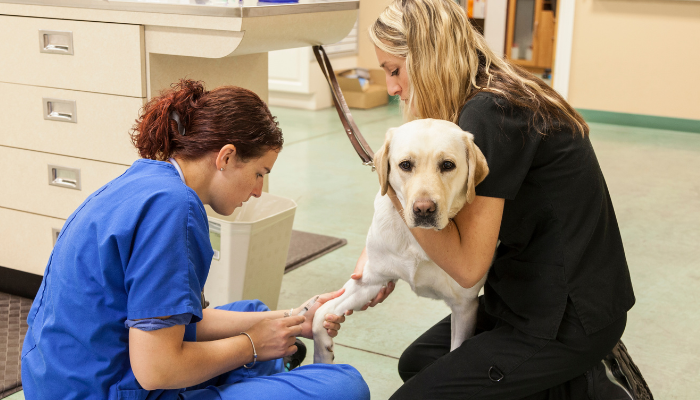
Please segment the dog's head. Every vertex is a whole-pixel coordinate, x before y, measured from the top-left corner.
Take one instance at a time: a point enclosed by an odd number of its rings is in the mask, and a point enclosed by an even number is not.
[[[454,215],[467,203],[471,203],[475,196],[475,187],[488,175],[488,167],[485,158],[473,141],[473,135],[464,131],[458,126],[448,121],[431,119],[423,119],[410,122],[387,131],[385,141],[379,151],[375,154],[374,163],[378,172],[382,195],[386,194],[389,184],[395,190],[404,207],[404,216],[408,226],[437,229],[443,229]]]

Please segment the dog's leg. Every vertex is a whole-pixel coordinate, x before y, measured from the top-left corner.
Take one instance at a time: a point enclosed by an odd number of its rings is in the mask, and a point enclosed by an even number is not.
[[[313,326],[314,344],[314,363],[319,363],[332,364],[334,359],[333,350],[333,340],[327,333],[326,328],[323,327],[323,323],[327,314],[334,314],[340,316],[350,310],[357,311],[362,309],[362,307],[375,298],[385,283],[368,283],[364,277],[361,281],[351,279],[344,285],[345,291],[340,297],[329,301],[322,305],[316,312],[314,316]]]
[[[347,293],[347,291],[343,295],[335,299],[328,301],[319,308],[314,315],[314,319],[312,328],[314,341],[314,363],[332,364],[334,359],[333,342],[332,338],[327,333],[326,328],[322,325],[325,319],[325,315],[329,314],[331,310],[334,310],[337,304],[341,302],[343,298]]]
[[[475,298],[470,300],[465,300],[457,304],[451,306],[452,311],[451,320],[451,347],[450,352],[461,346],[463,342],[474,335],[476,324],[478,305],[478,299]]]

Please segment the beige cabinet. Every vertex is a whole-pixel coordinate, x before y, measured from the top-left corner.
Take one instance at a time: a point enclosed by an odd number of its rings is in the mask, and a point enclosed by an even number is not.
[[[255,91],[263,100],[268,101],[268,51],[339,42],[350,31],[357,19],[358,0],[307,0],[294,4],[252,3],[167,0],[114,1],[92,0],[0,0],[0,107],[3,117],[0,134],[0,267],[41,275],[49,258],[54,241],[66,218],[93,192],[125,171],[138,157],[130,141],[129,132],[146,100],[183,77],[204,81],[208,89],[224,85],[236,85]]]
[[[146,94],[144,36],[144,27],[137,25],[0,15],[0,52],[6,56],[0,59],[0,107],[6,117],[0,127],[0,227],[0,266],[35,274],[42,274],[55,239],[67,217],[93,192],[125,171],[138,156],[130,142],[129,130],[144,103]]]
[[[87,197],[108,182],[124,173],[128,166],[59,155],[0,146],[0,180],[0,205],[6,208],[24,211],[56,218],[66,219]]]
[[[76,21],[56,19],[7,16],[0,15],[0,62],[0,81],[21,84],[143,98],[146,94],[144,74],[143,27],[138,25]]]
[[[45,267],[49,259],[57,235],[66,220],[0,207],[0,242],[2,246],[0,250],[0,266],[4,266],[37,275],[43,275]]]
[[[139,157],[131,141],[129,133],[144,101],[142,97],[117,96],[106,94],[0,82],[0,110],[12,118],[5,118],[1,127],[0,146],[5,146],[125,165],[129,165]]]

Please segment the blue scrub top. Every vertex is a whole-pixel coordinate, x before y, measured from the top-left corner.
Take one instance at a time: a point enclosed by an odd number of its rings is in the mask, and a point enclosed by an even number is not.
[[[22,351],[22,378],[26,399],[176,399],[180,390],[144,391],[135,379],[129,361],[127,320],[191,313],[193,322],[186,327],[185,341],[196,340],[196,324],[202,317],[201,295],[213,255],[208,232],[208,222],[203,205],[196,193],[182,182],[175,168],[169,163],[142,159],[134,163],[126,172],[91,195],[66,221],[45,270],[43,281],[28,317],[28,329]]]

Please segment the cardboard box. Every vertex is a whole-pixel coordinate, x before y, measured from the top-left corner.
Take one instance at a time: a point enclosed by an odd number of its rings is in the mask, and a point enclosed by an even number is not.
[[[352,108],[367,109],[383,105],[388,103],[388,96],[384,70],[377,69],[369,70],[370,76],[370,83],[363,88],[358,79],[354,78],[347,78],[342,76],[351,72],[354,70],[348,70],[337,72],[337,79],[348,106]]]

